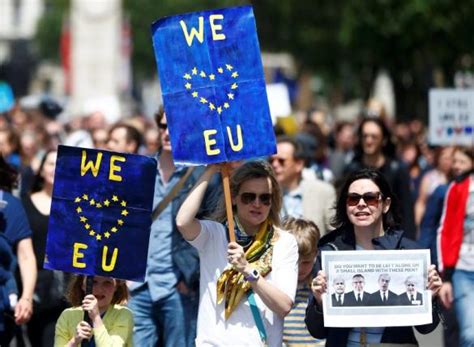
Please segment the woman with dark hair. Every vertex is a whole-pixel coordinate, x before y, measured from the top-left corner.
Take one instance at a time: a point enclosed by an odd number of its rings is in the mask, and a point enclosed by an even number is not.
[[[14,318],[16,324],[25,324],[30,318],[33,311],[32,301],[34,288],[36,280],[36,262],[31,239],[31,232],[25,212],[21,203],[18,199],[11,194],[11,190],[16,186],[17,175],[15,170],[7,164],[2,155],[0,155],[0,231],[2,240],[7,241],[3,243],[3,250],[0,250],[0,258],[5,259],[4,256],[12,252],[16,255],[20,271],[22,287],[22,292],[18,302],[6,293],[8,296],[7,300],[3,302],[0,308],[0,345],[8,345],[9,342],[15,329],[11,326],[6,330],[3,312],[13,310]],[[3,276],[0,276],[0,292],[4,292],[9,269],[0,269],[6,272],[1,271]],[[11,249],[6,248],[10,245]]]
[[[336,229],[322,238],[319,243],[319,251],[372,250],[388,250],[411,249],[417,248],[416,244],[404,236],[404,232],[398,228],[400,220],[397,213],[398,204],[387,181],[379,171],[368,169],[363,169],[350,175],[342,186],[340,194],[336,204],[336,212],[333,223]],[[370,344],[388,343],[395,344],[417,344],[412,327],[347,328],[325,328],[322,307],[322,294],[327,291],[327,278],[325,272],[321,270],[319,258],[318,261],[319,274],[313,279],[312,286],[313,295],[308,305],[305,321],[310,332],[315,338],[327,338],[326,346],[360,346],[362,340]],[[432,292],[434,298],[436,296],[442,283],[433,264],[428,270],[428,287]],[[420,332],[426,334],[435,329],[439,321],[436,308],[433,312],[433,323],[415,327]]]
[[[65,286],[64,275],[62,272],[42,269],[45,255],[46,242],[53,188],[55,167],[57,152],[56,150],[50,150],[45,153],[41,161],[38,172],[34,178],[32,190],[32,194],[28,195],[23,198],[23,204],[33,233],[32,237],[33,245],[37,260],[38,279],[35,287],[34,298],[33,296],[35,312],[27,326],[29,340],[35,343],[35,346],[53,346],[55,322],[61,313],[68,305],[63,298],[63,294]]]
[[[221,200],[214,221],[197,219],[196,215],[208,185],[218,167],[214,165],[208,167],[182,205],[176,219],[177,226],[185,239],[198,250],[200,259],[200,295],[196,346],[261,346],[262,344],[274,347],[282,345],[283,318],[291,311],[296,291],[298,268],[298,249],[295,237],[279,228],[280,222],[279,215],[282,202],[281,192],[270,163],[262,161],[253,161],[245,163],[234,170],[230,180],[231,199],[234,212],[236,242],[228,242],[228,223],[226,219],[224,197]]]
[[[408,170],[405,164],[398,160],[396,156],[396,149],[391,138],[392,135],[382,119],[372,117],[368,117],[363,119],[358,129],[358,141],[354,149],[354,160],[345,168],[345,175],[346,175],[364,168],[370,168],[379,170],[387,180],[390,186],[397,190],[395,194],[400,202],[400,211],[402,218],[402,225],[405,232],[405,236],[414,240],[416,235],[416,230],[414,216],[414,202],[412,198],[410,186],[410,178]]]

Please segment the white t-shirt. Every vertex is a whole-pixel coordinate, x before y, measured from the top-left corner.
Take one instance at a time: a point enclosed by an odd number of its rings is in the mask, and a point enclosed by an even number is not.
[[[245,295],[239,304],[226,322],[224,314],[224,301],[218,306],[217,302],[216,285],[219,277],[227,265],[227,247],[228,243],[225,229],[222,224],[211,221],[201,221],[201,233],[190,243],[198,250],[200,257],[200,298],[197,331],[196,346],[261,346],[262,344],[248,301]],[[279,237],[273,247],[272,271],[264,278],[269,282],[289,296],[294,303],[297,284],[298,266],[298,248],[294,236],[284,231],[279,230]],[[258,295],[254,295],[265,327],[269,346],[282,346],[283,320],[271,311],[261,300]]]

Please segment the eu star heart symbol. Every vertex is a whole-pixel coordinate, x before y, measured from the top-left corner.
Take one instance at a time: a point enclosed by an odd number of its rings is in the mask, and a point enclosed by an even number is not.
[[[84,229],[89,235],[100,242],[103,238],[108,239],[113,234],[118,232],[125,223],[125,220],[129,213],[126,200],[121,199],[116,195],[112,195],[112,197],[101,200],[99,199],[95,199],[86,194],[84,194],[75,198],[74,202],[77,206],[75,210]],[[115,224],[104,232],[100,232],[94,229],[90,223],[94,221],[90,219],[94,209],[98,210],[110,208],[111,207],[118,207],[121,209],[120,216],[115,220]],[[90,214],[88,215],[85,211],[86,207]]]
[[[230,86],[230,90],[226,91],[226,97],[221,102],[210,100],[201,94],[193,87],[197,84],[202,85],[203,80],[216,81],[220,78],[238,79],[239,75],[232,65],[228,64],[220,65],[215,72],[200,70],[195,66],[191,71],[184,74],[183,77],[185,81],[184,87],[196,101],[206,107],[208,107],[211,113],[216,112],[220,115],[225,110],[230,108],[235,97],[235,93],[238,88],[238,83],[234,81]]]

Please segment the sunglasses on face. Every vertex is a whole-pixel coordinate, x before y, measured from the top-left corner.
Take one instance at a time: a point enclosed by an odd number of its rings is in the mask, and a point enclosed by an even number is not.
[[[278,162],[280,166],[284,166],[284,165],[286,161],[286,159],[282,158],[275,157],[271,157],[269,160],[270,164],[272,164],[276,161]]]
[[[240,194],[240,199],[243,204],[247,205],[254,202],[257,198],[258,198],[260,202],[264,205],[269,206],[271,203],[271,199],[272,197],[270,193],[265,193],[258,195],[256,193],[246,192]]]
[[[167,125],[166,123],[159,123],[158,126],[159,129],[162,130],[166,130],[168,126]]]
[[[379,201],[381,200],[382,196],[380,192],[368,192],[361,195],[356,193],[349,193],[347,197],[346,202],[348,206],[357,206],[360,201],[360,199],[363,199],[365,203],[369,206],[374,206],[374,207],[378,206]]]

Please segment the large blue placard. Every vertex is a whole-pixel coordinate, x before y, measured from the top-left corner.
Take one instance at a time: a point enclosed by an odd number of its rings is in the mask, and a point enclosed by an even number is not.
[[[270,155],[276,152],[275,138],[270,116],[254,15],[251,5],[217,10],[198,12],[163,18],[153,23],[152,28],[154,51],[157,62],[165,109],[169,126],[174,159],[177,162],[189,164],[203,164],[232,161]]]
[[[45,268],[89,275],[98,275],[144,282],[147,258],[156,171],[156,161],[149,157],[74,147],[59,146],[47,240]]]

